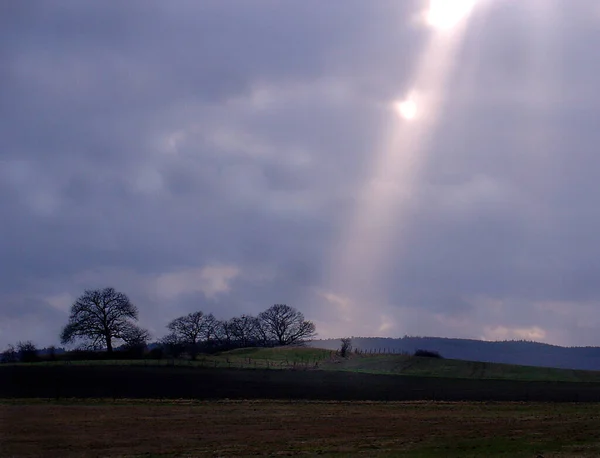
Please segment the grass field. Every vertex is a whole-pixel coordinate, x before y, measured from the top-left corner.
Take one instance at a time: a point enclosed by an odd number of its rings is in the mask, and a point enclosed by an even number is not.
[[[75,361],[68,364],[77,365],[135,365],[152,366],[171,365],[228,368],[334,370],[378,374],[388,374],[430,377],[538,381],[589,382],[600,382],[600,371],[591,371],[560,369],[469,361],[416,357],[390,354],[354,355],[346,359],[340,358],[335,351],[313,348],[305,348],[284,347],[282,348],[246,348],[210,355],[199,355],[196,361],[182,360],[132,360],[110,361]],[[35,364],[54,365],[65,364],[62,362],[35,363]]]
[[[322,368],[370,373],[407,375],[436,377],[536,381],[592,382],[600,382],[600,371],[590,371],[561,369],[469,361],[398,355],[374,355],[354,356],[350,358],[324,364]]]
[[[112,361],[35,363],[0,366],[0,397],[11,398],[0,402],[0,456],[259,456],[320,455],[324,456],[481,457],[600,457],[600,404],[564,401],[600,401],[600,373],[393,355],[356,355],[344,360],[331,351],[311,348],[273,348],[269,349],[242,349],[214,355],[203,355],[196,361]],[[557,401],[561,403],[503,402],[397,402],[415,399]],[[181,402],[177,398],[197,399]]]
[[[545,457],[600,457],[600,413],[596,404],[461,403],[419,402],[415,403],[227,401],[199,402],[120,401],[116,403],[105,401],[87,401],[57,402],[12,400],[0,402],[0,456],[232,456],[279,456],[302,455],[384,457],[391,456],[414,457]]]
[[[6,366],[23,365],[51,366],[74,365],[112,365],[163,366],[189,366],[227,368],[291,369],[289,368],[308,369],[317,368],[326,361],[337,359],[335,351],[303,347],[277,347],[273,348],[246,348],[211,354],[199,354],[195,360],[185,359],[138,359],[134,360],[120,359],[79,360],[67,361],[60,360],[54,361],[45,361],[33,363],[16,363],[6,364]]]

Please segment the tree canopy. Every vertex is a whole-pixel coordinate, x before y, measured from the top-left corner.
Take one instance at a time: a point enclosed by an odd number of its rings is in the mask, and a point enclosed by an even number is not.
[[[287,345],[301,343],[314,337],[316,333],[316,328],[313,322],[305,320],[303,314],[294,308],[284,304],[276,304],[258,315],[258,320],[260,324],[260,329],[263,334],[265,339],[278,345]]]
[[[80,340],[86,348],[105,348],[109,352],[113,351],[114,340],[120,340],[126,343],[137,343],[148,339],[148,333],[134,324],[138,319],[138,310],[125,294],[118,292],[113,288],[108,287],[103,289],[87,290],[72,305],[68,323],[63,329],[60,336],[62,344],[69,344]]]
[[[162,341],[171,346],[177,346],[187,349],[193,356],[197,353],[200,342],[206,342],[216,338],[218,334],[219,321],[211,314],[206,315],[201,311],[197,311],[177,318],[171,321],[167,326],[170,332]]]

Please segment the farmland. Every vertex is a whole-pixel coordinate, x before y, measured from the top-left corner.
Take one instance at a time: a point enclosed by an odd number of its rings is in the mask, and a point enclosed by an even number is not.
[[[594,404],[389,402],[231,401],[192,401],[122,400],[115,402],[103,400],[71,401],[14,400],[0,403],[0,455],[9,456],[185,456],[313,455],[334,456],[474,457],[487,456],[526,457],[591,457],[600,455],[600,413]]]
[[[326,370],[289,370],[222,368],[187,366],[96,365],[18,366],[0,366],[0,398],[125,398],[256,399],[362,400],[385,401],[433,400],[456,401],[553,401],[562,402],[585,401],[600,401],[600,384],[583,382],[527,381],[409,376]]]
[[[335,351],[316,348],[296,347],[278,347],[274,348],[246,348],[214,354],[199,355],[195,361],[162,359],[163,360],[115,360],[71,361],[67,365],[94,366],[168,366],[231,369],[281,369],[343,371],[361,373],[429,377],[526,381],[581,382],[600,382],[600,371],[590,371],[528,366],[447,359],[427,358],[396,354],[354,354],[347,358],[340,358]],[[65,365],[64,361],[36,363],[36,366],[58,366]]]
[[[243,349],[211,355],[201,355],[196,361],[182,360],[66,361],[26,364],[0,365],[0,398],[41,398],[98,397],[118,398],[265,399],[360,400],[385,401],[436,400],[455,401],[600,401],[600,373],[596,372],[509,365],[397,355],[354,355],[349,358],[341,358],[333,351],[310,348],[269,348],[265,349]]]
[[[201,355],[197,360],[61,361],[27,364],[3,364],[0,371],[0,456],[214,456],[283,455],[447,457],[507,456],[514,457],[588,457],[600,456],[600,412],[594,402],[600,402],[599,373],[395,355],[355,355],[345,359],[328,350],[305,348],[275,348],[267,349],[243,349],[211,355]]]

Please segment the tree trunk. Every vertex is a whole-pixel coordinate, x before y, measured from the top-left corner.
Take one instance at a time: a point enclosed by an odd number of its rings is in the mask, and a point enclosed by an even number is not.
[[[112,341],[111,337],[108,334],[106,337],[106,341],[107,351],[108,353],[112,353],[113,352]]]

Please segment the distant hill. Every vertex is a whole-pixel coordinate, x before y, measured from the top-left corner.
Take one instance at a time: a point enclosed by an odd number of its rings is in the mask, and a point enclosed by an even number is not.
[[[493,342],[468,339],[429,337],[406,337],[400,338],[352,337],[352,347],[367,352],[398,353],[412,354],[418,349],[425,349],[439,352],[444,358],[532,366],[587,370],[600,370],[600,347],[563,347],[542,343],[526,341],[501,341]],[[317,348],[338,349],[340,345],[340,339],[324,339],[311,341],[310,345]]]
[[[284,369],[295,368],[306,368],[333,371],[425,377],[436,377],[466,379],[487,379],[521,381],[572,382],[600,382],[600,371],[591,371],[504,364],[429,357],[417,357],[408,355],[392,354],[352,354],[345,359],[330,350],[313,348],[279,347],[277,348],[247,348],[229,351],[216,355],[207,356],[210,367],[216,361],[218,367],[226,367],[224,363],[228,361],[232,367],[267,367]]]

